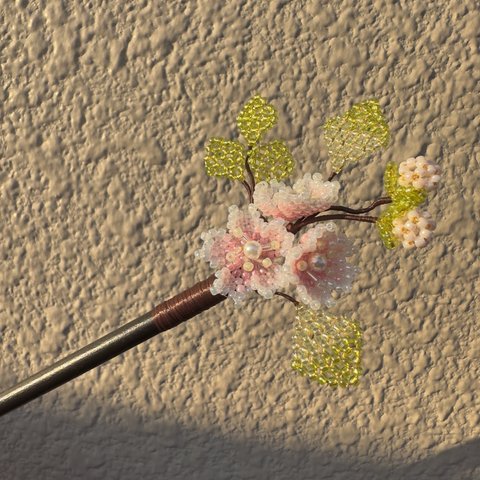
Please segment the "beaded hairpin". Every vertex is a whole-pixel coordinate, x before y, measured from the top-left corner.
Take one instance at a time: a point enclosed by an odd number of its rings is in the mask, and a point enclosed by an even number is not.
[[[151,310],[0,394],[0,416],[88,371],[159,333],[172,328],[229,298],[237,307],[256,294],[268,299],[278,295],[294,303],[296,312],[293,334],[292,368],[300,374],[320,383],[335,387],[346,387],[358,384],[361,373],[362,334],[358,320],[333,314],[327,310],[336,303],[331,293],[349,292],[358,268],[345,260],[352,254],[352,244],[332,220],[349,220],[374,223],[386,248],[392,249],[400,245],[407,249],[426,246],[436,225],[429,212],[418,208],[437,187],[440,179],[440,167],[422,156],[407,159],[399,164],[388,162],[384,176],[384,187],[388,196],[379,198],[366,207],[356,209],[335,204],[340,186],[333,178],[348,164],[354,164],[389,144],[390,132],[377,100],[369,100],[356,104],[346,114],[326,120],[323,131],[333,172],[326,181],[320,173],[306,174],[289,187],[282,181],[292,173],[295,162],[285,142],[278,140],[262,143],[262,136],[277,123],[277,111],[264,99],[256,94],[243,108],[237,118],[237,125],[246,143],[213,137],[206,146],[205,168],[208,175],[240,181],[247,191],[248,207],[230,206],[226,229],[212,229],[201,234],[203,245],[194,255],[209,262],[215,274],[160,304]],[[384,204],[389,204],[379,217],[363,215]],[[292,285],[295,289],[297,299],[283,291]]]

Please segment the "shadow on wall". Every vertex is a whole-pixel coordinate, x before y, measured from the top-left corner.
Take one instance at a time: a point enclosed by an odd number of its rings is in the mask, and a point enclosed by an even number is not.
[[[147,424],[132,416],[125,418],[120,414],[104,417],[91,411],[91,419],[80,420],[73,415],[69,418],[33,409],[23,408],[0,418],[0,478],[7,480],[55,480],[76,479],[128,480],[139,478],[146,480],[196,479],[201,480],[231,479],[314,480],[330,479],[343,480],[472,480],[480,478],[480,439],[446,450],[430,458],[400,467],[379,464],[372,460],[337,454],[333,452],[322,452],[319,445],[309,445],[297,450],[284,449],[269,446],[255,438],[235,440],[215,429],[205,430],[185,427],[154,420]]]

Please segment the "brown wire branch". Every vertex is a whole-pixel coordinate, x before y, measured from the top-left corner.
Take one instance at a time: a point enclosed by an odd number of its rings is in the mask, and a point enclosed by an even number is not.
[[[249,164],[249,155],[250,147],[248,147],[247,152],[247,154],[245,158],[245,167],[247,171],[249,182],[245,179],[242,180],[242,183],[247,191],[249,203],[253,203],[253,195],[255,188],[255,179],[253,173]]]
[[[255,188],[255,181],[253,173],[249,164],[248,157],[248,152],[245,161],[245,166],[250,180],[250,184],[246,179],[242,180],[242,183],[246,189],[247,190],[249,203],[253,203],[254,201],[253,195]],[[260,216],[263,220],[267,222],[268,221],[264,215],[260,213]],[[250,151],[250,147],[249,146],[248,151]]]
[[[375,223],[378,217],[370,216],[358,216],[350,214],[335,214],[331,215],[327,215],[316,217],[308,217],[300,222],[292,224],[287,225],[286,230],[295,234],[299,231],[299,230],[307,225],[314,223],[325,221],[334,220],[341,220],[341,219],[358,221],[362,222]]]
[[[275,294],[283,297],[287,299],[296,305],[300,304],[299,303],[295,298],[285,293],[281,292],[275,292]]]
[[[245,161],[245,163],[246,169],[251,183],[251,187],[253,193],[255,189],[255,179],[253,173],[249,164],[249,157],[248,152]],[[249,147],[248,151],[251,149]]]
[[[247,192],[248,196],[249,203],[252,203],[253,201],[253,193],[250,185],[246,180],[242,180],[242,184],[243,184]]]
[[[333,205],[326,211],[332,210],[342,211],[347,213],[356,214],[366,213],[381,205],[391,203],[392,201],[390,197],[380,197],[379,199],[375,200],[372,204],[367,207],[363,208],[355,209],[343,206]]]
[[[336,220],[351,220],[370,223],[375,223],[378,217],[363,215],[364,216],[358,214],[369,212],[380,205],[390,203],[393,201],[388,197],[381,197],[365,208],[355,209],[347,207],[334,205],[330,207],[327,211],[332,210],[348,212],[343,214],[335,214],[318,216],[320,212],[299,219],[293,223],[289,223],[286,227],[287,231],[296,234],[299,230],[307,225],[323,221]]]

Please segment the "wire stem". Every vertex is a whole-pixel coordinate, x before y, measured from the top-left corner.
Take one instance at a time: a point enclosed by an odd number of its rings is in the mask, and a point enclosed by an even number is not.
[[[347,207],[334,205],[330,207],[327,211],[331,210],[336,211],[343,211],[348,213],[317,216],[320,212],[311,215],[297,220],[296,222],[290,223],[286,226],[287,231],[295,234],[302,228],[310,224],[324,221],[335,220],[351,220],[370,223],[376,223],[378,217],[363,215],[364,216],[358,214],[369,212],[380,205],[387,204],[392,202],[391,198],[387,197],[381,197],[365,208],[355,209]]]
[[[242,180],[242,184],[243,184],[247,192],[248,196],[249,203],[252,203],[253,196],[253,192],[252,192],[250,184],[245,180]]]
[[[252,193],[252,195],[255,189],[255,179],[253,173],[249,164],[249,153],[252,147],[248,147],[247,152],[247,154],[245,160],[245,165],[250,181],[251,189]],[[253,197],[251,201],[250,203],[254,202],[253,201]]]
[[[285,293],[281,292],[275,292],[275,294],[283,297],[287,299],[296,305],[300,304],[299,303],[295,298]]]
[[[347,207],[335,205],[333,205],[326,211],[332,210],[341,211],[353,214],[357,214],[366,213],[381,205],[391,203],[392,201],[390,197],[381,197],[375,201],[367,207],[363,208],[355,209]]]

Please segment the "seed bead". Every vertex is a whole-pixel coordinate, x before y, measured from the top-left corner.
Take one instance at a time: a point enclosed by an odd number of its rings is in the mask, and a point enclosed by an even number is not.
[[[253,263],[249,261],[245,261],[243,265],[243,269],[247,272],[249,272],[253,271],[254,267]]]

